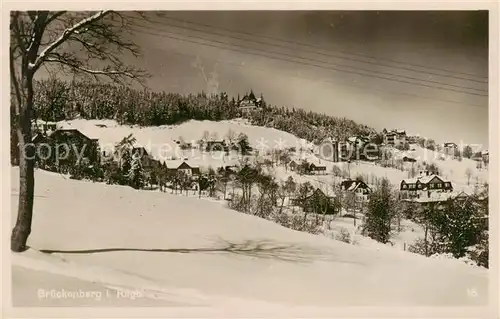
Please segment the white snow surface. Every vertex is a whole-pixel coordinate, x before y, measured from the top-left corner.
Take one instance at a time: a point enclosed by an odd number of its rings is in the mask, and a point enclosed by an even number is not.
[[[60,175],[43,171],[36,171],[36,187],[32,233],[28,242],[31,248],[24,253],[12,254],[14,303],[18,305],[30,304],[39,282],[44,281],[68,289],[99,289],[140,291],[141,296],[130,304],[157,305],[214,306],[238,305],[252,307],[265,305],[322,307],[343,306],[465,306],[487,305],[488,297],[488,270],[469,266],[460,261],[428,258],[389,248],[362,247],[319,236],[293,231],[259,218],[230,210],[219,202],[191,197],[67,179]],[[12,167],[12,226],[16,218],[19,170]],[[125,303],[121,298],[105,301],[113,305]],[[45,250],[55,251],[50,254],[40,252]],[[35,278],[31,282],[22,278]]]
[[[121,125],[113,120],[94,120],[74,119],[76,120],[64,121],[59,122],[60,127],[68,129],[70,128],[77,129],[91,138],[97,138],[102,148],[109,148],[130,134],[133,134],[137,141],[137,146],[142,146],[151,151],[153,156],[159,158],[171,148],[177,146],[176,141],[182,140],[191,143],[195,146],[196,142],[202,138],[205,131],[209,132],[209,140],[225,140],[229,130],[233,131],[236,137],[241,133],[247,134],[249,143],[255,148],[276,147],[276,146],[287,147],[297,147],[309,144],[308,142],[293,135],[273,128],[253,126],[243,119],[239,119],[220,121],[205,121],[190,120],[178,125],[168,125],[141,127],[137,125]],[[186,156],[190,155],[191,151],[185,151]]]

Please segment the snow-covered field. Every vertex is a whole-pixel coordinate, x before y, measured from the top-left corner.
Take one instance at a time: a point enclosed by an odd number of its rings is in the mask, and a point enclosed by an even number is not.
[[[327,238],[289,230],[271,222],[227,209],[219,202],[151,191],[139,191],[132,188],[65,179],[62,175],[37,170],[33,226],[27,253],[12,254],[13,270],[13,296],[15,305],[69,305],[82,304],[123,305],[134,296],[129,305],[224,306],[259,307],[264,305],[329,307],[334,306],[465,306],[486,305],[488,298],[488,270],[469,266],[457,260],[434,260],[394,249],[351,245]],[[101,291],[103,301],[79,301],[36,297],[39,289]],[[17,209],[18,169],[12,167],[12,224],[14,223]]]
[[[234,139],[241,133],[246,134],[251,145],[255,148],[292,147],[298,147],[308,145],[308,142],[293,135],[276,129],[249,125],[246,120],[240,119],[221,121],[204,121],[190,120],[178,125],[169,125],[142,127],[135,125],[131,126],[127,125],[119,125],[115,120],[91,120],[75,119],[77,120],[65,121],[57,123],[63,128],[72,128],[77,129],[92,138],[98,138],[102,148],[108,148],[118,142],[125,137],[132,133],[137,140],[137,144],[145,147],[151,149],[153,157],[162,157],[169,149],[177,146],[176,141],[182,140],[191,143],[195,146],[196,142],[202,138],[205,131],[209,133],[209,140],[224,140],[229,130],[235,133]],[[186,156],[190,155],[191,151],[185,151]]]

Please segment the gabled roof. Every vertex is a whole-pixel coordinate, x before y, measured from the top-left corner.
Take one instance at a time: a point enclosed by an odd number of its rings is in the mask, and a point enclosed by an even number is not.
[[[304,198],[306,200],[311,198],[315,196],[322,196],[326,198],[332,198],[335,196],[327,196],[320,188],[316,188],[310,195]]]
[[[199,166],[197,165],[195,165],[189,161],[185,160],[169,160],[165,162],[168,168],[173,169],[179,169],[193,168],[191,169],[199,168]]]
[[[435,178],[439,179],[442,183],[451,182],[446,180],[435,174],[433,174],[428,176],[424,176],[413,178],[404,179],[403,178],[402,183],[404,182],[406,184],[415,184],[418,182],[424,184],[426,184],[433,180]]]
[[[366,189],[371,190],[369,186],[364,182],[359,180],[345,180],[341,182],[341,187],[342,187],[346,190],[351,191],[355,191],[359,188],[363,188]]]
[[[419,180],[416,178],[407,178],[409,179],[404,179],[403,178],[402,183],[409,184],[417,184],[415,183]]]
[[[437,175],[433,174],[432,175],[426,176],[425,176],[418,178],[420,182],[426,184],[430,182],[434,179],[437,179],[442,182],[446,182],[446,181]]]
[[[132,148],[132,153],[134,154],[138,151],[140,154],[141,152],[143,156],[144,155],[148,156],[149,154],[146,149],[146,148],[141,146],[137,146]]]
[[[56,137],[59,135],[72,134],[77,135],[89,141],[90,141],[94,140],[92,139],[77,129],[57,129],[57,130],[53,132],[50,136],[52,139],[52,137]]]

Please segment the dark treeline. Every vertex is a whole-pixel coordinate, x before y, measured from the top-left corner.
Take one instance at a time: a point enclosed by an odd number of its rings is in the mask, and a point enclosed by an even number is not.
[[[142,90],[109,84],[89,82],[66,82],[55,79],[39,80],[35,85],[35,106],[36,118],[47,121],[69,120],[78,117],[86,119],[113,119],[122,124],[134,124],[144,126],[173,125],[189,120],[208,120],[215,121],[226,120],[242,117],[247,118],[253,125],[270,127],[291,133],[306,140],[317,142],[327,137],[342,139],[352,135],[366,135],[375,131],[366,126],[344,118],[339,118],[300,109],[280,107],[268,105],[262,95],[261,110],[242,114],[238,111],[238,104],[239,96],[230,98],[226,93],[208,95],[203,93],[184,95],[166,92],[154,92],[146,89]]]

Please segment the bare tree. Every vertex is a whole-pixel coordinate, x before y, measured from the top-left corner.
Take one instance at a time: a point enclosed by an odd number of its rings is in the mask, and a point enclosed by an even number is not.
[[[34,166],[35,148],[32,142],[31,122],[33,118],[34,78],[42,66],[52,70],[78,75],[90,76],[98,80],[104,77],[116,82],[124,83],[126,79],[141,80],[148,76],[145,72],[122,62],[121,58],[125,52],[137,57],[141,54],[139,48],[132,42],[125,39],[126,33],[130,33],[134,14],[143,15],[139,13],[121,13],[113,11],[84,12],[48,11],[31,11],[25,12],[13,11],[10,16],[10,52],[9,67],[15,116],[12,124],[15,128],[19,146],[19,161],[20,181],[18,215],[11,237],[11,250],[17,252],[25,250],[27,240],[31,232],[34,189]]]

